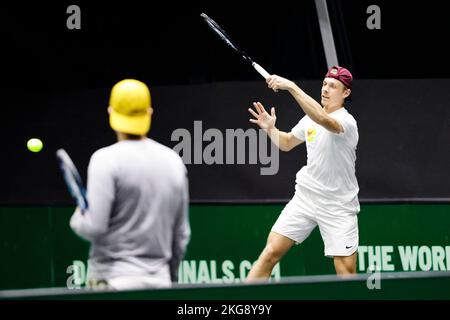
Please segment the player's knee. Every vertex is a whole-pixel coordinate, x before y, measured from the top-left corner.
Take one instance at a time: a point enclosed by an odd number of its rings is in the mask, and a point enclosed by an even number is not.
[[[271,265],[275,265],[280,259],[282,255],[282,252],[274,246],[270,244],[267,244],[265,248],[262,255],[262,258],[264,262]]]
[[[339,275],[351,275],[356,274],[356,265],[355,261],[352,260],[354,259],[346,258],[335,259],[335,264],[336,274]]]
[[[341,266],[340,268],[336,268],[336,274],[342,276],[349,276],[357,274],[355,269],[351,267]]]

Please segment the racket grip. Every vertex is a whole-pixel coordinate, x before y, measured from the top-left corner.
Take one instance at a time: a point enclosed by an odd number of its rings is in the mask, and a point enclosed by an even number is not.
[[[270,75],[265,69],[255,62],[253,62],[252,65],[258,73],[259,73],[266,79],[270,77]]]

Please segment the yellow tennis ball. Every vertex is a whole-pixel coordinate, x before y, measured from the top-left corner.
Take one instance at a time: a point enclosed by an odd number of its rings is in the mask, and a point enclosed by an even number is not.
[[[43,144],[41,140],[36,138],[31,138],[33,139],[29,139],[27,143],[27,148],[32,152],[39,152],[42,150],[43,146]]]

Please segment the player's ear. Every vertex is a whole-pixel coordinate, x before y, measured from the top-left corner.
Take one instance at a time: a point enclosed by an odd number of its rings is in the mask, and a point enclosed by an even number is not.
[[[107,109],[108,114],[110,114],[112,110],[111,106],[110,105]]]
[[[153,113],[153,108],[149,107],[151,108],[148,109],[151,116]]]
[[[346,88],[344,92],[344,99],[348,97],[348,95],[349,97],[351,93],[351,89],[347,88]]]

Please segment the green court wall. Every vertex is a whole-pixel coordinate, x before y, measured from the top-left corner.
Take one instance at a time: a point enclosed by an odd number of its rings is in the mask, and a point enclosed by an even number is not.
[[[76,236],[68,226],[73,207],[33,207],[5,206],[0,208],[0,290],[30,288],[84,286],[89,243]],[[376,269],[383,272],[420,271],[450,271],[450,204],[364,204],[359,215],[360,242],[357,268],[359,273],[372,272]],[[197,204],[189,206],[192,235],[184,261],[179,266],[180,283],[234,283],[242,281],[263,248],[270,229],[284,206],[279,204],[243,205],[210,205]],[[274,270],[272,277],[277,278],[288,276],[334,274],[333,259],[324,257],[322,240],[317,228],[305,242],[292,248]]]

